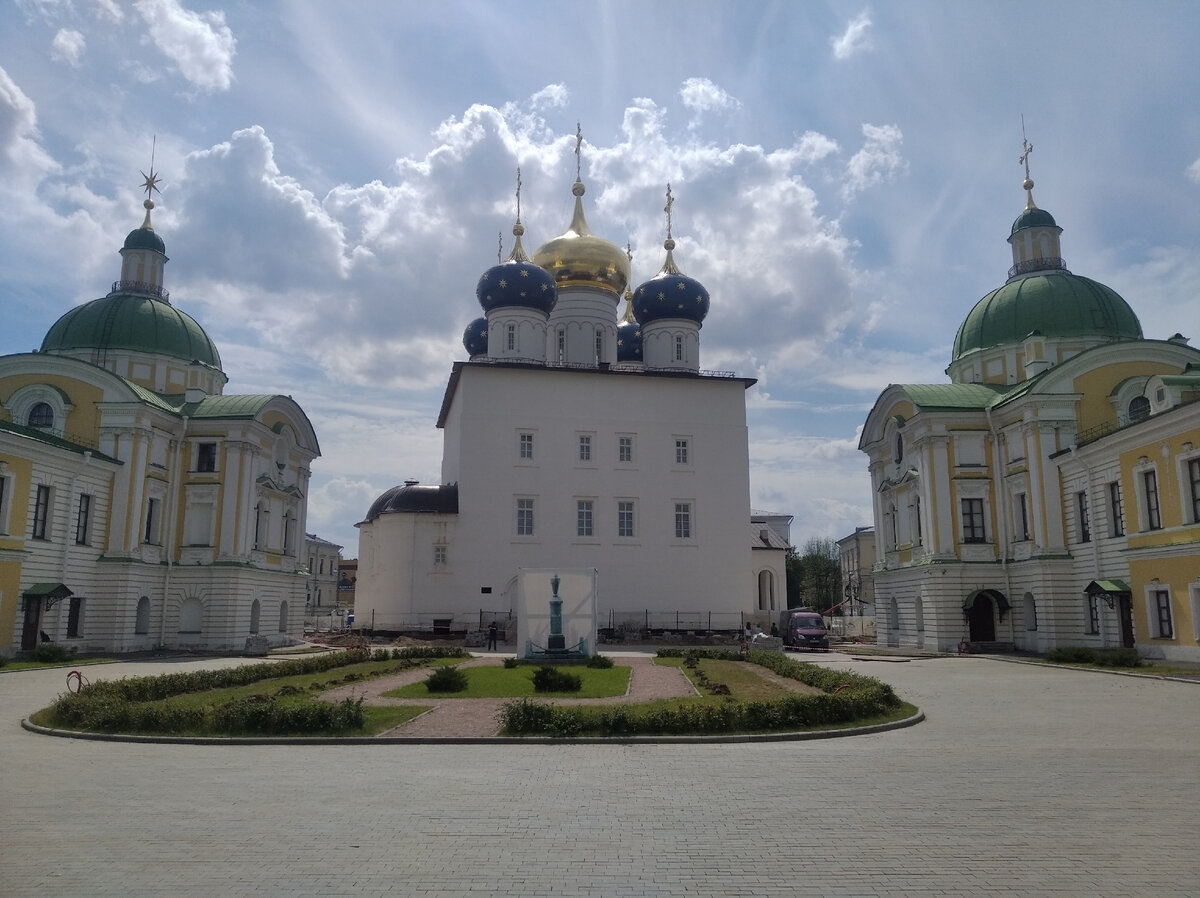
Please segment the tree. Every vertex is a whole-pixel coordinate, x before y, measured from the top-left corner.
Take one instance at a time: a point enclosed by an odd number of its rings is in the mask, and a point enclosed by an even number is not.
[[[786,560],[786,587],[788,607],[807,606],[823,611],[841,600],[841,587],[840,554],[836,541],[831,538],[810,537],[799,554],[794,548],[789,550]]]

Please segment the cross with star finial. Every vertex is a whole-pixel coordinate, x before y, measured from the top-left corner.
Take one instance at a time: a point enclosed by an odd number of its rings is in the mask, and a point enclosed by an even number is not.
[[[581,123],[577,122],[576,145],[574,152],[577,158],[577,181],[581,180],[581,169],[580,165],[581,159],[581,149],[582,139]]]
[[[146,197],[148,200],[152,199],[152,193],[157,192],[161,193],[158,186],[160,180],[154,169],[154,161],[156,153],[156,134],[152,143],[152,157],[149,175],[143,171],[138,170],[143,177],[144,181],[142,186],[146,193]]]
[[[674,202],[674,198],[672,194],[670,183],[668,181],[666,192],[666,204],[664,208],[667,218],[667,238],[671,240],[672,232],[672,207]]]
[[[517,171],[516,202],[517,211],[516,218],[517,222],[520,223],[520,210],[521,188],[522,184],[521,179],[521,172],[518,166]]]
[[[1033,145],[1029,143],[1025,134],[1024,120],[1022,114],[1023,148],[1023,152],[1019,159],[1019,163],[1024,165],[1026,179],[1030,179],[1029,164],[1028,159],[1033,150]]]
[[[498,242],[497,259],[499,264],[502,260],[503,244],[503,233],[498,231]]]
[[[627,258],[631,263],[633,256],[631,245],[627,240],[627,244],[625,248]]]

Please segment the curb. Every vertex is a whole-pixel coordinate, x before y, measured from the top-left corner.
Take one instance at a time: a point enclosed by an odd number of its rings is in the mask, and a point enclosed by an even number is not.
[[[255,746],[270,745],[276,746],[411,745],[620,745],[761,743],[839,738],[880,733],[914,726],[926,719],[924,713],[919,710],[916,714],[899,721],[860,727],[804,732],[729,735],[596,737],[404,737],[184,737],[95,733],[48,728],[33,723],[26,718],[21,721],[22,728],[36,734],[54,737],[108,742],[179,745]]]

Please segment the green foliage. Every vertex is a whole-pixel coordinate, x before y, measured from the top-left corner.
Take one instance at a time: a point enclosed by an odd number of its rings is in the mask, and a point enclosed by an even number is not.
[[[1142,666],[1143,662],[1135,649],[1128,648],[1116,649],[1097,649],[1085,646],[1064,646],[1046,652],[1045,660],[1052,663],[1087,664],[1103,667],[1134,668]]]
[[[502,662],[505,669],[514,669],[519,666],[519,662],[517,658],[513,657],[505,657]]]
[[[278,735],[294,733],[326,734],[358,730],[364,725],[363,699],[346,699],[336,704],[313,702],[297,704],[281,704],[274,697],[258,694],[233,700],[215,708],[212,715],[215,726],[219,731],[242,735]]]
[[[2,668],[8,664],[9,660],[7,656],[0,652],[0,668]]]
[[[787,607],[809,606],[822,611],[841,600],[840,551],[835,540],[831,538],[811,537],[801,551],[789,550],[785,560]]]
[[[444,693],[453,693],[465,691],[469,683],[466,674],[456,667],[440,667],[430,674],[425,681],[425,685],[429,692]]]
[[[578,692],[582,687],[582,678],[577,675],[553,666],[543,665],[535,672],[532,680],[535,691],[541,693]]]
[[[33,652],[34,660],[41,663],[60,663],[70,660],[73,656],[72,651],[66,646],[59,643],[43,642],[37,645]]]
[[[585,665],[589,668],[596,669],[610,669],[614,666],[614,662],[612,658],[607,656],[597,654],[590,657]]]

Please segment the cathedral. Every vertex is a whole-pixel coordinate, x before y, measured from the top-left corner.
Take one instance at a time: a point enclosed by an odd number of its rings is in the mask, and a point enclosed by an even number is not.
[[[567,231],[526,255],[518,202],[512,254],[479,277],[476,295],[484,315],[467,326],[463,342],[469,360],[454,362],[436,425],[444,433],[440,483],[429,486],[410,480],[387,491],[373,503],[360,525],[356,624],[385,631],[473,628],[490,616],[505,616],[517,608],[518,575],[524,568],[594,571],[597,619],[602,627],[704,631],[741,628],[742,615],[786,606],[784,583],[787,534],[750,514],[745,392],[756,381],[700,367],[700,330],[711,305],[707,289],[676,266],[671,231],[672,193],[667,189],[665,258],[658,273],[633,290],[628,252],[590,232],[585,216],[585,186],[576,172],[573,218]]]
[[[145,219],[123,242],[120,275],[106,296],[70,309],[51,326],[37,352],[0,356],[0,652],[29,651],[42,642],[59,643],[79,652],[126,652],[159,649],[241,650],[252,635],[272,644],[291,642],[302,634],[306,582],[302,561],[310,463],[320,454],[315,432],[300,406],[288,396],[223,394],[227,378],[216,346],[197,321],[171,303],[164,281],[165,244],[150,222],[157,179],[152,169],[146,180]]]
[[[1147,339],[1131,306],[1113,289],[1065,268],[1056,218],[1033,202],[1028,143],[1024,154],[1026,203],[1009,230],[1012,262],[1006,282],[980,299],[959,326],[945,384],[892,384],[882,392],[865,422],[859,448],[868,455],[874,508],[877,633],[880,644],[966,651],[1009,648],[1041,653],[1060,646],[1125,647],[1149,657],[1200,662],[1200,354],[1180,333],[1166,339]]]

